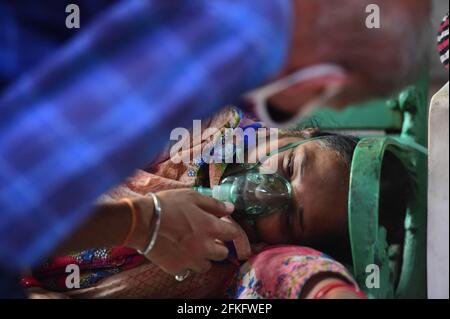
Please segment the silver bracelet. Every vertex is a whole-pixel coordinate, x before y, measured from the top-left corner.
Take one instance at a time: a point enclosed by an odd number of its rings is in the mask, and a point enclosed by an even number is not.
[[[149,195],[153,198],[154,206],[154,210],[156,221],[154,224],[154,227],[152,227],[153,231],[149,242],[144,251],[142,251],[138,249],[137,251],[141,254],[146,256],[151,251],[155,244],[159,231],[161,219],[161,213],[162,211],[160,201],[158,197],[153,193],[149,193]]]

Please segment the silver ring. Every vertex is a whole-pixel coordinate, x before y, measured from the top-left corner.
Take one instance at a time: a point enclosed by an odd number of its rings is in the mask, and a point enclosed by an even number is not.
[[[181,282],[185,280],[190,274],[190,270],[186,270],[184,274],[182,275],[176,275],[175,278],[177,281]]]

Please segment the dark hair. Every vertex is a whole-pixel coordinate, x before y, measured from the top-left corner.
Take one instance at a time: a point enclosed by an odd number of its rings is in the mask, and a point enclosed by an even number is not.
[[[312,134],[313,137],[327,137],[324,139],[318,140],[319,144],[326,148],[334,150],[338,155],[344,162],[346,166],[350,169],[354,151],[360,139],[358,137],[350,135],[342,135],[334,133],[318,131]]]
[[[323,147],[335,151],[339,157],[340,156],[349,169],[350,168],[354,150],[355,150],[356,146],[359,141],[358,137],[350,135],[346,135],[323,131],[317,128],[309,128],[305,129],[289,129],[281,130],[279,135],[280,137],[287,136],[298,137],[306,139],[316,137],[327,137],[316,141]]]

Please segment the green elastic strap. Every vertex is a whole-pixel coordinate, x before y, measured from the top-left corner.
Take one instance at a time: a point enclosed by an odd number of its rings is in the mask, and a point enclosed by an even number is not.
[[[245,169],[249,170],[254,169],[262,165],[262,163],[270,157],[276,154],[281,153],[285,151],[303,144],[314,140],[318,140],[325,139],[330,136],[318,136],[320,137],[315,137],[290,143],[278,149],[266,154],[264,158],[253,164],[251,164]],[[244,165],[247,163],[243,163]]]
[[[319,140],[328,138],[330,136],[317,136],[319,137],[315,137],[290,143],[271,152],[267,154],[266,155],[265,157],[256,164],[261,165],[263,161],[267,160],[270,157],[276,154],[281,153],[290,149],[298,146],[311,141],[315,140]]]

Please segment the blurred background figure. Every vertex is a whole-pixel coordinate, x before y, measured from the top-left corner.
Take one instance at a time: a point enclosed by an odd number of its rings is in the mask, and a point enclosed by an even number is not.
[[[300,24],[294,36],[293,46],[287,63],[281,72],[280,77],[307,66],[323,63],[331,63],[343,67],[345,72],[339,76],[321,76],[292,87],[272,97],[269,101],[274,116],[281,120],[288,118],[297,112],[300,105],[304,105],[310,100],[323,93],[327,86],[340,86],[340,92],[326,103],[332,106],[340,107],[375,96],[386,96],[415,81],[428,65],[428,57],[434,48],[433,33],[430,26],[431,1],[400,0],[392,1],[374,1],[342,0],[337,7],[326,0],[296,2],[296,11]],[[380,13],[380,28],[367,28],[366,23],[367,14],[366,9],[369,4],[379,5]]]

